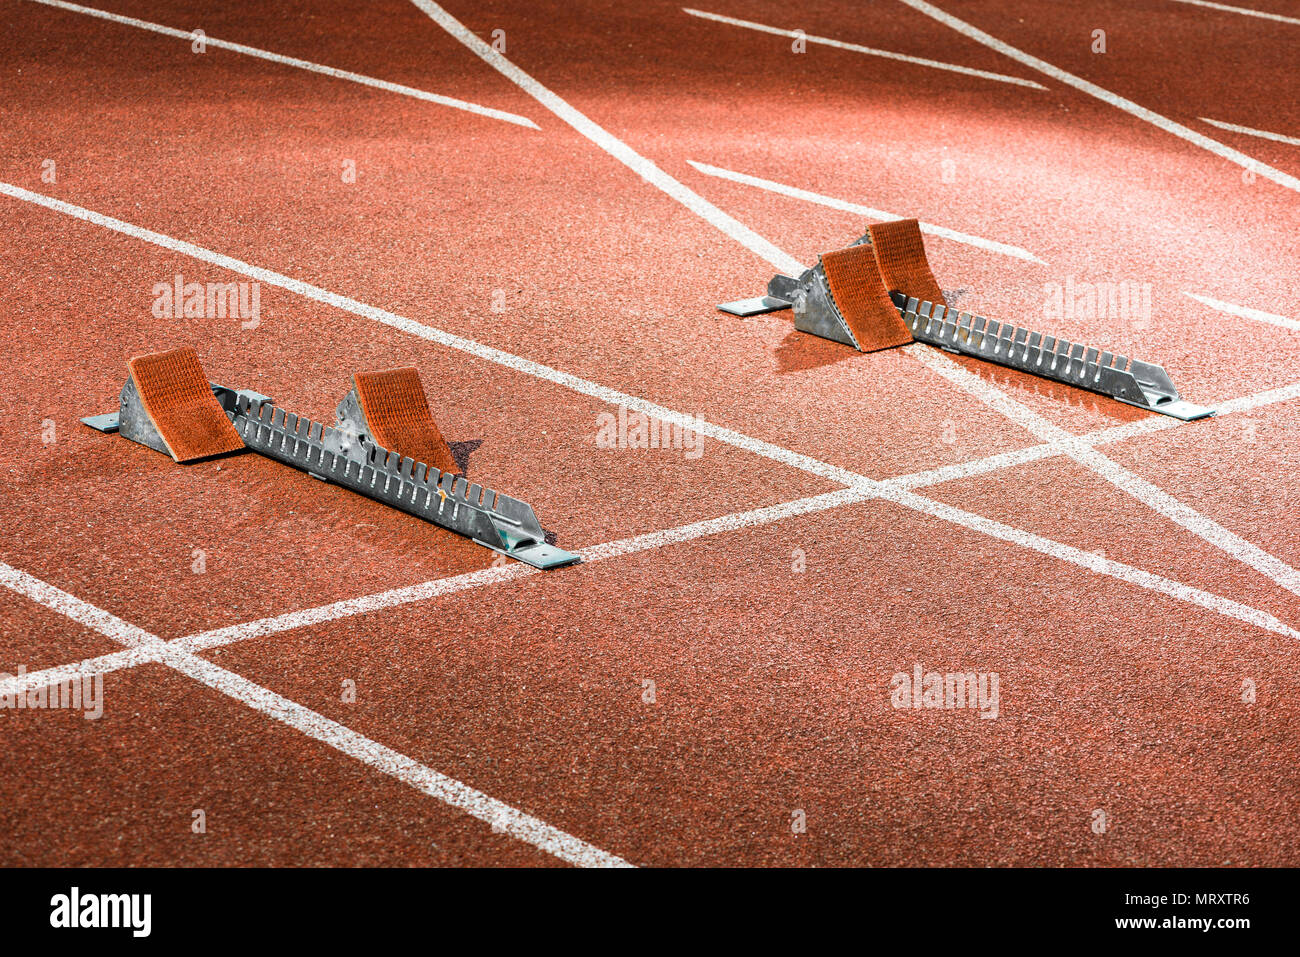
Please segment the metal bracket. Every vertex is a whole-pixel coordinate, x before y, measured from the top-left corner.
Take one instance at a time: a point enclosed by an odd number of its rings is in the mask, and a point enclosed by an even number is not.
[[[211,388],[247,448],[468,537],[486,547],[542,570],[580,562],[582,556],[548,544],[531,505],[377,446],[367,438],[286,412],[265,395],[247,390],[234,390],[214,384]],[[140,406],[133,382],[127,379],[119,412],[85,417],[81,422],[104,433],[120,432],[124,437],[164,453],[167,449]]]
[[[797,281],[778,273],[769,283],[769,289],[776,287],[789,297],[794,317],[794,325],[797,330],[859,348],[858,342],[836,303],[830,289],[823,265],[819,262],[816,266],[804,272]]]
[[[88,416],[79,420],[84,424],[103,433],[109,434],[120,433],[123,437],[165,454],[169,454],[163,439],[143,408],[134,379],[129,375],[119,395],[119,411]],[[229,416],[234,407],[235,391],[222,386],[209,383],[214,395]],[[249,396],[258,396],[258,393],[246,392]]]
[[[890,296],[916,340],[959,354],[967,355],[1106,395],[1119,401],[1187,421],[1213,416],[1215,409],[1196,405],[1183,400],[1163,367],[1114,354],[966,312],[954,312],[941,305],[923,302],[894,291]]]
[[[338,430],[287,412],[267,401],[259,402],[239,393],[232,421],[248,448],[469,537],[480,544],[543,570],[580,561],[580,556],[545,543],[545,536],[531,505],[372,444],[357,444]]]
[[[767,295],[759,297],[723,303],[716,306],[719,310],[736,316],[745,317],[762,314],[792,307],[795,293],[802,283],[811,277],[813,270],[805,270],[799,279],[779,274],[769,281]]]

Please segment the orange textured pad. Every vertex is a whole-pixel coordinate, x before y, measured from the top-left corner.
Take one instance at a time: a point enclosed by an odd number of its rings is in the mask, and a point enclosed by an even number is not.
[[[127,363],[143,408],[175,461],[186,462],[243,449],[244,443],[214,395],[194,349],[188,348],[136,357]]]
[[[374,372],[355,373],[354,380],[359,402],[374,441],[385,448],[445,472],[455,473],[459,471],[449,447],[434,422],[416,369],[408,367]]]
[[[913,342],[913,337],[890,298],[881,277],[872,246],[863,244],[821,255],[821,261],[835,304],[845,319],[861,351],[869,352]]]
[[[927,260],[917,219],[908,219],[870,225],[868,230],[883,280],[887,291],[899,291],[908,296],[937,304],[945,304],[944,296]]]

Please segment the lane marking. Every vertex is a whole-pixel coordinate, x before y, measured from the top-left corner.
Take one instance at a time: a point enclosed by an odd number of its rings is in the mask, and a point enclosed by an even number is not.
[[[893,220],[904,218],[896,214],[816,193],[808,190],[694,161],[688,160],[689,165],[706,175],[747,185],[789,197],[878,220]],[[1044,261],[1021,247],[998,242],[928,223],[919,223],[920,232],[1004,255],[1044,265]]]
[[[1047,89],[1032,80],[903,54],[807,34],[796,30],[788,30],[688,8],[682,8],[685,13],[695,17],[775,35],[791,38],[801,38],[811,43],[950,72],[1041,90]]]
[[[531,576],[539,570],[517,563],[432,580],[371,595],[198,633],[177,639],[175,643],[188,651],[198,652],[246,640],[443,596],[458,592]],[[583,562],[588,564],[773,522],[862,500],[861,494],[852,489],[844,489],[811,497],[760,508],[579,549]]]
[[[1174,0],[1176,2],[1239,14],[1291,24],[1300,25],[1300,19],[1293,18],[1246,8],[1201,0]]]
[[[539,570],[518,562],[429,581],[315,607],[209,630],[176,639],[174,643],[186,651],[197,652],[282,632],[370,613],[496,583],[511,581],[536,574]]]
[[[128,648],[139,651],[158,652],[166,645],[161,639],[89,603],[75,597],[7,564],[0,562],[0,585]]]
[[[614,405],[620,405],[739,448],[847,486],[853,485],[861,476],[800,453],[758,440],[559,370],[410,319],[284,275],[201,247],[8,183],[0,182],[0,194],[25,201],[190,257],[294,293],[351,314],[395,328],[406,333],[448,347]]]
[[[1300,320],[1290,318],[1243,306],[1237,305],[1189,292],[1183,292],[1188,297],[1218,311],[1236,316],[1266,323],[1296,331],[1300,331]]]
[[[973,530],[1132,584],[1170,596],[1284,636],[1300,639],[1300,632],[1284,624],[1273,616],[1251,607],[1073,547],[910,493],[905,493],[908,506]]]
[[[310,709],[201,658],[188,655],[171,664],[174,669],[370,767],[392,777],[511,836],[565,862],[580,867],[632,867],[629,862],[404,755]]]
[[[320,742],[551,855],[579,867],[631,867],[625,860],[587,843],[543,821],[472,788],[247,679],[167,643],[161,639],[35,577],[0,562],[0,585],[132,649],[148,647],[158,655],[157,661]]]
[[[170,642],[174,647],[194,653],[247,640],[417,602],[535,574],[537,570],[519,563],[430,581],[315,607],[197,633]],[[790,517],[872,500],[875,493],[846,489],[582,549],[585,560],[590,563],[654,547],[660,547]],[[884,480],[881,484],[897,490],[910,490],[992,472],[1065,454],[1060,444],[1044,444]],[[152,653],[132,651],[118,652],[0,682],[0,693],[30,690],[64,680],[101,674],[156,660]],[[1182,424],[1167,417],[1154,416],[1079,436],[1078,443],[1107,444],[1177,427]],[[1218,418],[1300,398],[1300,381],[1282,387],[1218,403]],[[658,543],[629,547],[656,538]]]
[[[158,662],[162,656],[160,649],[127,648],[123,650],[102,655],[67,664],[0,678],[0,697],[21,694],[70,681],[80,681],[100,675],[133,668],[143,664]],[[0,581],[6,587],[10,587],[7,582]]]
[[[1140,105],[1001,41],[923,0],[898,0],[903,3],[960,33],[1025,65],[1039,71],[1228,161],[1294,191],[1300,192],[1300,179],[1272,167]]]
[[[535,129],[540,129],[534,121],[516,114],[483,106],[478,104],[295,58],[233,42],[205,36],[204,43],[209,46],[347,81],[517,125]],[[194,31],[186,31],[60,0],[29,0],[33,2],[192,42]]]
[[[414,321],[300,281],[86,209],[0,181],[0,194],[27,201],[257,279],[337,308],[490,361],[586,395],[648,415],[755,454],[829,480],[858,491],[978,530],[998,529],[997,537],[1020,542],[1052,556],[1089,555],[998,523],[935,503],[905,489],[897,488],[809,456],[716,425],[546,366]],[[1148,580],[1144,571],[1130,581],[1137,584]],[[1178,585],[1176,590],[1164,592],[1179,597],[1187,586]],[[1081,566],[1098,570],[1090,559]]]
[[[1048,442],[1041,444],[886,480],[886,484],[894,484],[910,489],[944,483],[1034,462],[1064,454],[1060,445]],[[1184,423],[1170,417],[1154,415],[1081,435],[1075,440],[1079,443],[1095,446],[1116,443],[1149,434],[1181,427]],[[1218,403],[1215,419],[1220,420],[1230,415],[1300,398],[1300,380],[1289,385]]]
[[[154,657],[103,656],[0,681],[0,694],[40,687],[73,676],[101,675],[154,661],[176,667],[175,658],[191,659],[199,652],[384,609],[396,607],[536,574],[538,570],[518,565],[521,570],[507,575],[490,576],[470,573],[195,634],[173,641]],[[1282,636],[1300,640],[1300,633],[1262,610],[963,510],[897,489],[889,498],[930,516],[1142,588],[1148,589]],[[596,562],[652,548],[664,547],[785,518],[876,500],[879,496],[873,488],[846,489],[696,524],[718,526],[709,532],[686,526],[586,549],[587,561]],[[765,521],[758,518],[759,512],[775,512]]]
[[[1300,146],[1300,138],[1293,137],[1224,122],[1204,117],[1200,117],[1201,121],[1224,130],[1243,134],[1287,144]]]
[[[635,172],[648,183],[670,196],[710,224],[782,272],[801,269],[798,262],[785,252],[681,183],[579,111],[479,38],[439,5],[428,0],[411,0],[415,5],[448,33],[583,136]]]
[[[750,527],[765,525],[790,517],[882,499],[1119,580],[1182,600],[1274,633],[1300,639],[1300,633],[1259,609],[1100,556],[918,495],[897,484],[864,480],[854,487],[605,544],[581,550],[585,562],[595,562]],[[177,639],[178,646],[197,651],[358,614],[534,574],[538,570],[527,568],[520,572],[492,577],[471,573],[353,600],[260,620]]]
[[[1300,595],[1300,572],[1263,549],[1235,534],[1119,464],[1009,396],[999,388],[975,375],[940,352],[917,344],[904,348],[934,371],[1045,442],[1059,446],[1065,455],[1087,468],[1150,508],[1221,551],[1255,570],[1288,591]]]

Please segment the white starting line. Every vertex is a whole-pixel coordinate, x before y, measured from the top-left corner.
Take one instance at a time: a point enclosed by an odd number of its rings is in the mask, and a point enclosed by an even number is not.
[[[0,582],[2,586],[134,650],[146,652],[150,658],[308,736],[551,855],[577,866],[628,867],[628,862],[579,839],[531,815],[491,797],[356,732],[339,723],[163,640],[93,605],[6,564],[0,562]]]

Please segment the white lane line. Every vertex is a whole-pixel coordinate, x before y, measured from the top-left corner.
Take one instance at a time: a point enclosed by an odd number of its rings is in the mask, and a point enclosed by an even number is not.
[[[621,405],[671,424],[847,486],[853,485],[861,476],[805,455],[753,438],[556,369],[453,334],[246,262],[11,184],[0,182],[0,193],[100,226],[294,293],[354,315],[384,324],[410,334],[614,405]]]
[[[149,633],[5,563],[0,563],[0,585],[133,649],[148,647],[157,652],[159,662],[316,740],[562,860],[580,866],[630,866],[627,862],[517,809],[423,765],[328,718],[214,664],[170,645]]]
[[[539,129],[536,123],[526,117],[466,101],[291,57],[233,42],[205,36],[204,41],[207,46],[217,48],[347,81],[525,127]],[[60,0],[29,0],[33,2],[188,41],[193,41],[193,31],[182,30]]]
[[[1023,64],[1041,72],[1226,160],[1253,172],[1289,189],[1300,192],[1300,179],[1272,167],[1140,105],[1016,48],[943,11],[924,0],[898,0],[960,33]]]
[[[905,218],[892,213],[754,176],[729,170],[688,159],[689,164],[698,171],[710,176],[751,186],[774,193],[878,220],[892,220]],[[1021,247],[994,241],[929,223],[919,223],[920,232],[1011,257],[1045,265],[1044,261]]]
[[[162,640],[146,631],[128,623],[106,611],[82,600],[22,571],[0,562],[0,585],[128,648],[147,651],[161,651],[166,645]]]
[[[189,635],[170,644],[191,653],[425,600],[536,574],[536,570],[519,563],[463,574]],[[754,527],[784,518],[875,499],[874,491],[846,489],[582,549],[587,563],[655,547],[661,547],[745,527]],[[889,489],[904,491],[988,473],[1065,454],[1059,444],[1046,443],[963,463],[890,478],[880,483]],[[157,659],[155,654],[130,650],[0,681],[0,693],[30,690],[64,680],[105,673]],[[1183,424],[1168,417],[1154,416],[1079,436],[1077,442],[1094,445],[1107,444],[1177,427]],[[1216,419],[1300,398],[1300,381],[1283,387],[1217,403]]]
[[[1223,402],[1217,405],[1216,418],[1221,418],[1226,415],[1249,411],[1266,406],[1294,399],[1300,396],[1300,382]],[[1109,435],[1127,427],[1122,426],[1115,429],[1105,431],[1100,435]]]
[[[514,580],[537,573],[537,569],[513,561],[508,565],[499,566],[434,580],[302,610],[196,633],[173,641],[176,646],[190,652],[196,652],[294,629],[371,613],[384,609],[426,600],[491,584]]]
[[[802,31],[782,29],[753,22],[687,8],[682,8],[685,13],[695,17],[784,37],[807,40],[806,42],[893,60],[940,70],[1041,90],[1046,88],[1033,81],[1017,77],[903,54],[807,34]]]
[[[693,540],[708,536],[856,503],[882,499],[1122,581],[1176,598],[1277,634],[1300,639],[1300,633],[1259,609],[1087,552],[918,495],[896,484],[861,479],[854,487],[773,506],[583,549],[584,560],[593,562]],[[357,604],[343,602],[178,639],[178,644],[190,649],[199,650],[360,613]],[[437,581],[371,596],[374,607],[390,608],[436,594],[445,594],[490,583],[488,579],[459,576],[440,588]]]
[[[936,350],[918,344],[906,347],[914,356],[945,378],[1042,440],[1060,447],[1063,453],[1171,521],[1268,578],[1281,587],[1300,595],[1300,572],[1253,543],[1249,542],[1193,509],[1166,492],[1121,466],[1091,446],[1057,426]]]
[[[174,669],[318,741],[433,798],[485,822],[523,842],[568,863],[581,867],[632,867],[627,861],[584,841],[552,825],[424,765],[337,722],[201,658],[186,654],[170,664]]]
[[[1286,144],[1300,146],[1300,138],[1293,137],[1224,122],[1204,117],[1200,117],[1201,121],[1224,130],[1253,136]]]
[[[1060,444],[1049,442],[885,480],[884,484],[909,489],[944,483],[1034,462],[1064,454]],[[1085,445],[1096,446],[1117,443],[1145,435],[1180,427],[1186,424],[1172,417],[1154,415],[1082,435],[1074,441]],[[1216,421],[1232,415],[1300,398],[1300,381],[1285,386],[1216,403]]]
[[[1234,13],[1296,25],[1300,25],[1300,19],[1285,16],[1241,7],[1223,4],[1206,0],[1174,0],[1176,2],[1208,8],[1220,11]]]
[[[162,657],[161,649],[128,648],[123,650],[102,655],[69,664],[18,674],[0,674],[0,698],[15,695],[66,682],[79,681],[117,671],[133,668],[143,664],[159,662]]]
[[[1240,317],[1271,324],[1292,330],[1300,331],[1300,320],[1266,312],[1260,310],[1221,301],[1194,293],[1184,292],[1188,297],[1218,311]]]
[[[1293,639],[1300,639],[1300,633],[1269,614],[1245,605],[1079,549],[910,493],[903,493],[900,504],[1010,543],[1022,546],[1076,565],[1207,609]]]
[[[230,270],[381,323],[612,404],[624,406],[732,446],[889,501],[952,520],[954,515],[966,517],[958,523],[970,528],[989,528],[988,519],[944,507],[942,512],[934,512],[929,506],[939,507],[927,499],[798,452],[742,434],[552,368],[434,328],[323,289],[188,243],[7,183],[0,183],[0,193],[63,213]],[[1071,553],[1067,551],[1044,552],[1058,557]],[[1031,535],[1033,541],[1048,542]],[[1028,535],[1011,528],[1016,535]]]
[[[786,273],[798,270],[800,265],[788,254],[681,183],[590,119],[479,38],[439,5],[428,0],[411,0],[415,5],[452,36],[582,135],[635,172],[648,183],[664,192],[722,232],[750,250],[780,271]]]
[[[196,652],[325,622],[337,620],[533,575],[538,570],[518,563],[471,572],[304,610],[193,634],[176,640],[175,645]],[[790,517],[828,509],[869,497],[851,488],[832,492],[593,546],[578,550],[584,562],[589,564],[646,550],[660,548],[714,535],[767,524]]]
[[[592,547],[584,551],[585,560],[594,562],[690,541],[710,535],[766,524],[785,518],[883,498],[947,522],[1191,604],[1275,634],[1300,640],[1300,633],[1262,610],[1209,592],[905,491],[894,481],[881,496],[875,488],[844,489],[767,508]],[[173,641],[159,657],[162,663],[176,668],[178,659],[192,659],[197,652],[399,606],[536,574],[536,569],[525,568],[520,573],[504,576],[462,575],[200,633]],[[110,673],[158,659],[104,656],[35,673],[0,683],[0,693],[39,687],[72,676]]]

